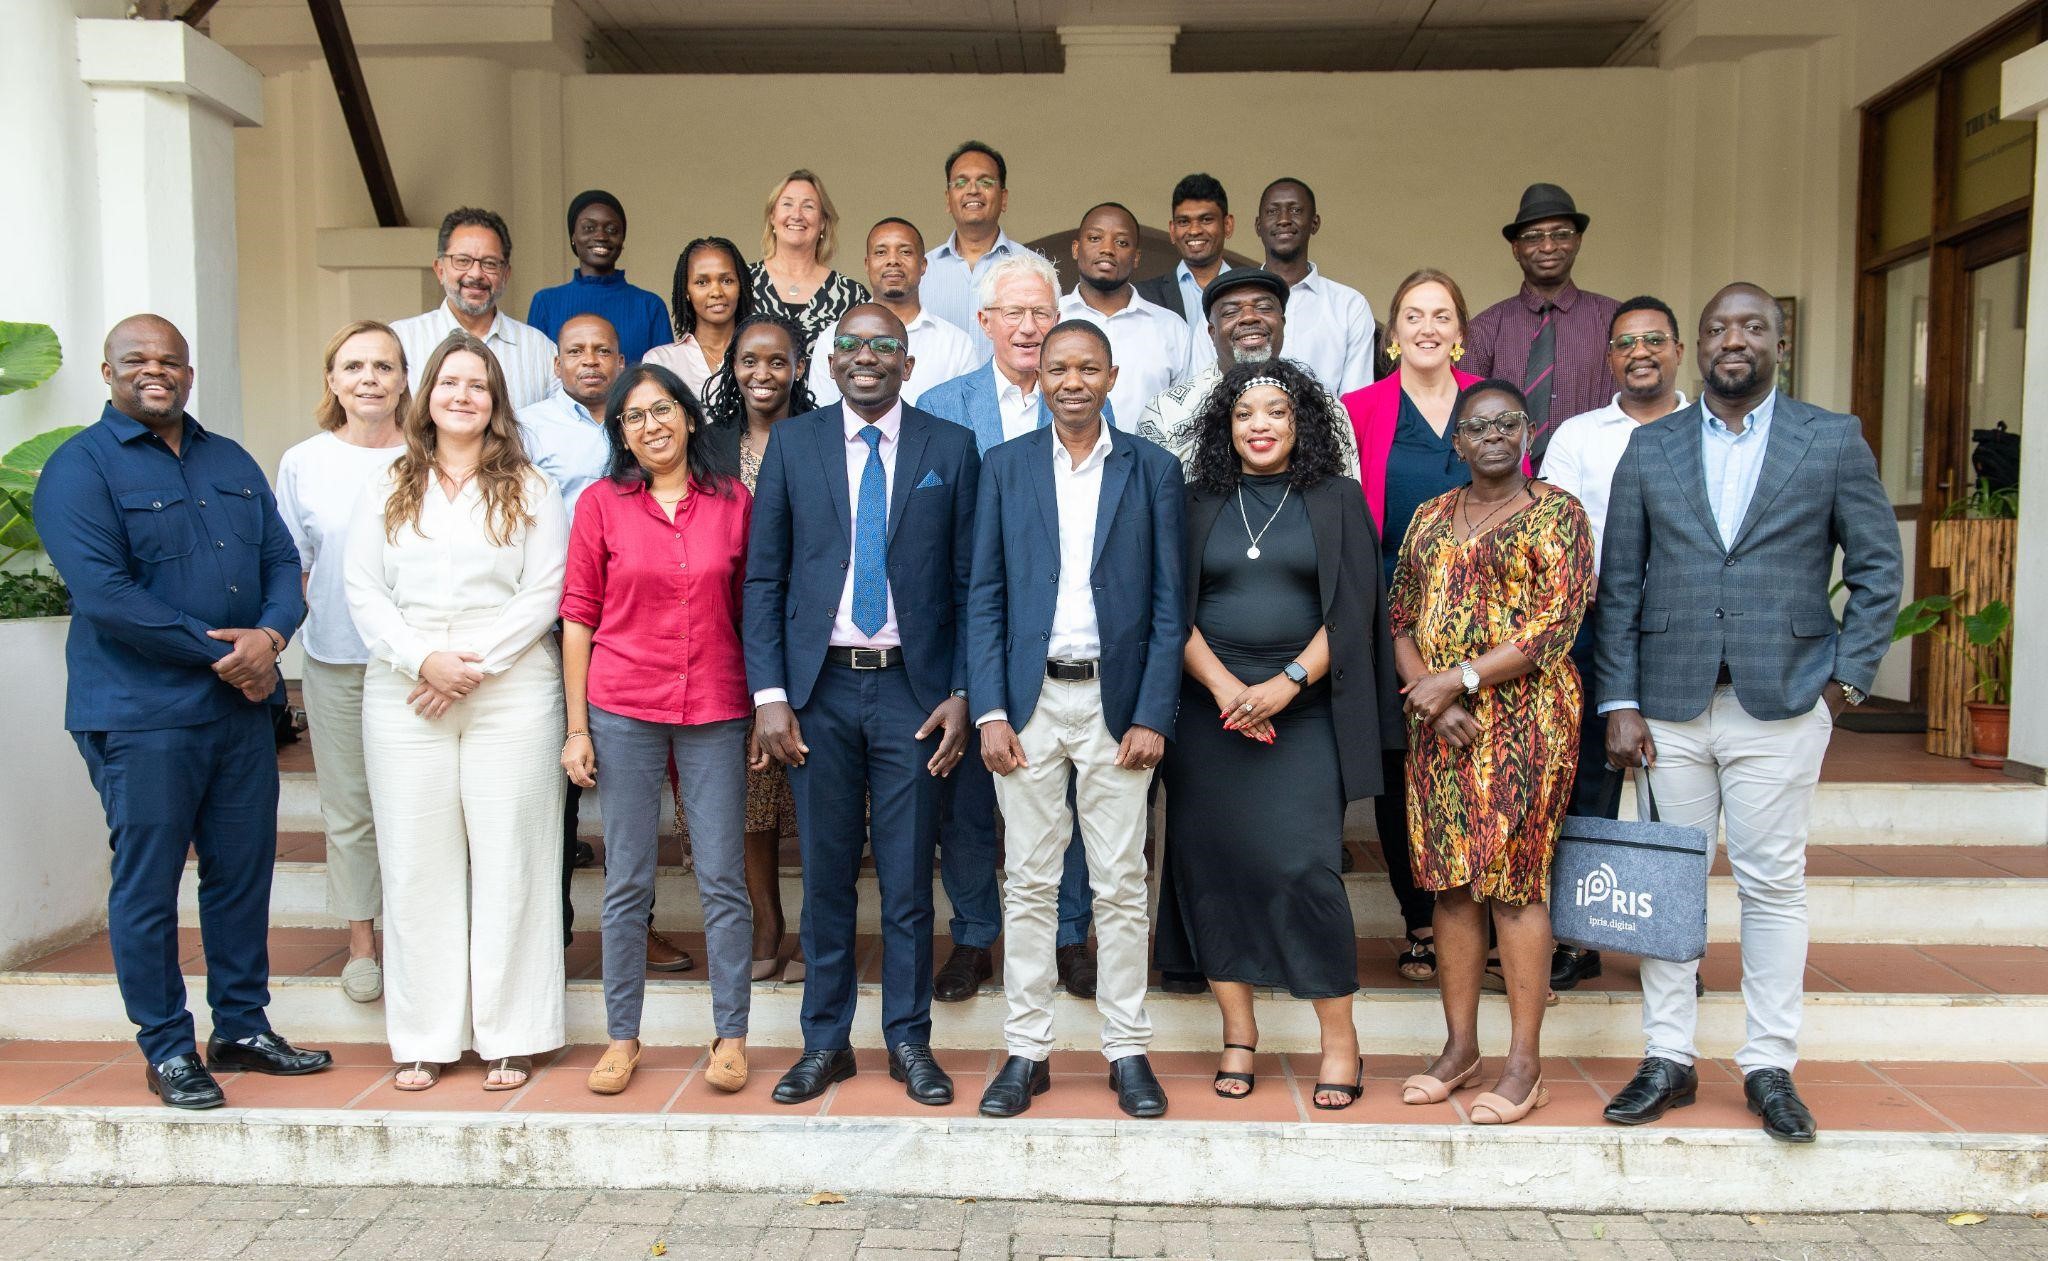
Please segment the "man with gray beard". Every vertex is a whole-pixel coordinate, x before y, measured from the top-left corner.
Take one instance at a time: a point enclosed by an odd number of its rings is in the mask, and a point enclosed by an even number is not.
[[[1275,273],[1255,266],[1226,269],[1203,291],[1202,304],[1215,357],[1190,378],[1158,394],[1140,415],[1138,433],[1176,456],[1187,470],[1197,444],[1193,424],[1208,394],[1229,367],[1239,363],[1264,362],[1280,356],[1284,338],[1289,284]],[[1357,476],[1357,457],[1354,438],[1348,428],[1341,432],[1348,476]]]

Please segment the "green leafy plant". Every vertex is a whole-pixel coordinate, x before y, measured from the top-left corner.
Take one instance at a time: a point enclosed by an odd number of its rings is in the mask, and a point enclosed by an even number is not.
[[[2004,601],[1994,600],[1967,614],[1960,609],[1965,593],[1924,596],[1899,610],[1892,637],[1894,642],[1930,632],[1938,642],[1969,665],[1977,678],[1969,696],[1990,704],[2009,704],[2012,678],[2011,609]]]
[[[1940,515],[1940,520],[1965,519],[2017,519],[2019,509],[2018,490],[2016,486],[1994,487],[1981,478],[1973,482],[1971,492],[1952,501]]]
[[[69,594],[62,581],[53,574],[29,571],[0,573],[0,620],[61,616],[69,612]]]
[[[82,426],[68,426],[33,436],[0,456],[0,566],[24,553],[42,550],[41,541],[35,530],[33,516],[33,496],[37,482],[47,461],[60,445],[81,430]]]
[[[0,395],[34,388],[52,377],[62,364],[61,346],[55,331],[45,324],[0,322]]]

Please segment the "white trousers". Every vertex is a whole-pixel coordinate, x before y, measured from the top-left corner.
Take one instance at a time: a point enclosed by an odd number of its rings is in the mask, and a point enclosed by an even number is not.
[[[365,666],[358,664],[329,664],[307,656],[303,662],[302,686],[326,836],[327,908],[330,914],[348,921],[376,920],[380,912],[380,878],[372,809],[364,757],[362,714]]]
[[[1808,940],[1805,865],[1812,798],[1833,725],[1824,700],[1808,715],[1766,722],[1746,714],[1731,687],[1720,686],[1704,713],[1686,722],[1647,721],[1656,746],[1656,764],[1648,780],[1662,821],[1704,828],[1710,836],[1722,827],[1739,898],[1742,989],[1746,1012],[1746,1039],[1735,1059],[1743,1073],[1769,1067],[1790,1070],[1796,1065]],[[1645,958],[1640,964],[1647,1054],[1690,1065],[1695,1059],[1697,962],[1681,964]]]
[[[1117,767],[1118,740],[1109,735],[1102,713],[1099,681],[1046,681],[1028,724],[1017,734],[1029,765],[994,780],[1005,823],[1004,985],[1009,1010],[1004,1029],[1009,1054],[1043,1061],[1054,1043],[1052,1003],[1056,986],[1057,894],[1077,810],[1093,895],[1098,961],[1097,1007],[1103,1018],[1102,1043],[1109,1061],[1144,1053],[1153,1035],[1144,1004],[1147,989],[1149,925],[1145,852],[1148,787],[1153,772]],[[1066,803],[1070,769],[1076,790],[1074,810]]]
[[[558,758],[565,731],[561,673],[551,638],[544,636],[509,669],[489,678],[437,720],[422,719],[404,702],[413,682],[376,663],[366,671],[362,726],[383,882],[387,1034],[395,1062],[452,1062],[472,1048],[485,1060],[550,1051],[565,1043],[561,830],[565,785]]]

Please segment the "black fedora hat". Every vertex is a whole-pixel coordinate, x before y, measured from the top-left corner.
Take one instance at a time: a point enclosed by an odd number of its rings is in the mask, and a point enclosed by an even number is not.
[[[1570,194],[1560,186],[1548,183],[1535,183],[1525,189],[1515,218],[1501,229],[1504,237],[1512,242],[1519,231],[1527,224],[1547,219],[1562,218],[1571,221],[1580,232],[1584,232],[1590,221],[1588,216],[1578,211]]]
[[[1220,274],[1204,288],[1202,305],[1205,318],[1226,291],[1248,285],[1267,289],[1285,305],[1289,296],[1289,285],[1282,277],[1261,267],[1245,266],[1228,269]]]

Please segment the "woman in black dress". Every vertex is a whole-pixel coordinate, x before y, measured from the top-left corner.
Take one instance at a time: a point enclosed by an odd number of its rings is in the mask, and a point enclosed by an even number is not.
[[[1403,731],[1375,536],[1357,482],[1342,473],[1338,432],[1346,416],[1305,371],[1285,360],[1234,366],[1213,391],[1197,421],[1187,518],[1190,621],[1178,736],[1166,759],[1167,841],[1157,952],[1161,970],[1197,972],[1208,978],[1222,1014],[1224,1050],[1214,1089],[1224,1097],[1244,1097],[1253,1089],[1254,987],[1280,989],[1314,1003],[1321,1030],[1322,1063],[1313,1103],[1334,1110],[1355,1102],[1363,1083],[1352,1010],[1357,983],[1355,930],[1340,870],[1344,805],[1380,791],[1382,750],[1400,745]]]

